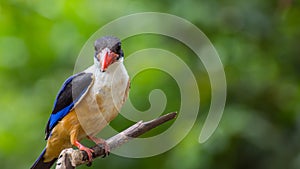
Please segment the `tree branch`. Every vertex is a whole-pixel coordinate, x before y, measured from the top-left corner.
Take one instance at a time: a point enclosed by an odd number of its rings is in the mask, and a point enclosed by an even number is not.
[[[177,113],[176,112],[172,112],[172,113],[167,114],[160,117],[147,122],[141,122],[143,121],[138,122],[125,130],[110,138],[106,140],[106,141],[109,146],[111,150],[116,148],[122,145],[132,139],[138,137],[148,131],[170,120],[175,118]],[[78,166],[84,164],[91,165],[88,161],[88,156],[86,152],[85,151],[75,150],[71,148],[62,151],[57,162],[56,169],[74,169]],[[93,157],[93,159],[97,158],[97,157],[105,155],[104,148],[103,150],[102,145],[95,145],[90,149],[94,150]]]

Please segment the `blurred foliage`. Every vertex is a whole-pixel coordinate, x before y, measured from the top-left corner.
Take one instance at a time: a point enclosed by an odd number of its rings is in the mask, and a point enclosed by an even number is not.
[[[255,0],[251,1],[241,0],[208,1],[200,0],[185,0],[147,1],[143,0],[105,1],[90,0],[84,1],[75,0],[71,1],[57,0],[51,1],[1,0],[0,5],[0,127],[0,168],[28,168],[39,154],[45,145],[43,131],[51,110],[55,96],[63,81],[73,73],[73,67],[79,52],[87,39],[99,28],[112,20],[122,16],[139,12],[149,11],[170,13],[187,19],[199,27],[208,37],[215,46],[225,67],[228,87],[227,104],[222,120],[213,136],[205,144],[199,144],[197,139],[210,104],[210,85],[205,69],[185,47],[174,42],[163,43],[153,35],[138,36],[124,41],[123,45],[126,56],[142,48],[155,47],[165,48],[180,56],[189,65],[196,76],[201,94],[201,106],[197,122],[193,129],[183,141],[170,151],[154,157],[141,159],[131,159],[112,155],[108,158],[96,160],[93,164],[94,168],[172,168],[176,169],[215,168],[229,169],[234,168],[278,169],[287,168],[296,169],[300,168],[300,104],[300,87],[299,83],[300,65],[300,6],[298,0]],[[143,72],[133,80],[131,100],[138,109],[145,110],[149,107],[148,94],[152,88],[163,88],[168,98],[168,105],[165,111],[178,110],[180,101],[177,87],[172,79],[162,72],[150,71]],[[122,116],[112,123],[119,131],[128,126],[130,122],[122,123]]]

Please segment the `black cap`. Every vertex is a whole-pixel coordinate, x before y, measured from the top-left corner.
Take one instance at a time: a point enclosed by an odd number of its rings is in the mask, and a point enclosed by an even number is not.
[[[120,38],[119,40],[117,37],[109,36],[105,36],[101,38],[96,40],[94,44],[95,49],[96,53],[98,53],[105,48],[107,48],[116,53],[118,53],[118,50],[120,50],[121,46]]]

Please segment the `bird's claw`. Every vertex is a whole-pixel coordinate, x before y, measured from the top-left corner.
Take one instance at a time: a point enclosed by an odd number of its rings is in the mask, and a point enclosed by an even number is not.
[[[92,160],[93,162],[93,157],[92,157],[94,152],[95,151],[91,149],[86,147],[80,147],[80,151],[81,150],[86,152],[88,156],[88,160],[91,166]]]
[[[90,166],[93,160],[93,156],[94,150],[84,146],[81,144],[80,143],[78,140],[75,140],[74,144],[78,149],[86,152],[88,156],[88,160],[90,164]]]
[[[101,157],[104,158],[107,156],[109,156],[110,152],[110,148],[108,144],[105,142],[103,142],[102,145],[101,145],[104,150],[104,155]]]
[[[101,145],[102,149],[104,149],[104,155],[101,157],[103,158],[109,155],[110,153],[110,148],[106,141],[103,139],[91,136],[86,137],[91,140],[98,145]]]

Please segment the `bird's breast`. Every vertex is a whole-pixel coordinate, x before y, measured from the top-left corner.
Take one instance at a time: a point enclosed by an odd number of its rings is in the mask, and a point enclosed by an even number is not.
[[[129,77],[125,68],[123,64],[120,63],[119,65],[114,65],[116,69],[101,73],[95,73],[95,80],[93,85],[89,91],[79,104],[76,106],[75,110],[79,121],[83,129],[87,135],[94,136],[100,131],[112,120],[117,116],[119,112],[127,97]]]

